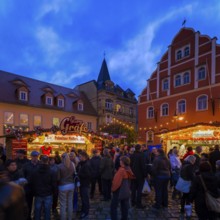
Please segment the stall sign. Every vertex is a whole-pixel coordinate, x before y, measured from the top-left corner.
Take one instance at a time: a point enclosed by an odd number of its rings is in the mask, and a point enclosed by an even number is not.
[[[14,159],[16,156],[16,151],[19,150],[25,150],[23,151],[27,152],[27,141],[26,139],[16,140],[18,139],[13,139],[12,142],[12,158]]]
[[[78,120],[73,116],[69,117],[67,117],[62,120],[60,124],[60,130],[63,135],[65,135],[69,133],[77,133],[81,134],[82,133],[86,133],[88,132],[88,128],[87,127],[82,120]]]
[[[192,135],[193,138],[207,138],[214,137],[214,131],[212,130],[202,130],[204,131],[201,130],[199,131],[193,132]]]
[[[52,134],[45,137],[44,143],[56,143],[60,142],[65,143],[80,143],[85,144],[85,137],[81,136],[72,135],[68,135],[62,136],[64,135],[58,135]]]

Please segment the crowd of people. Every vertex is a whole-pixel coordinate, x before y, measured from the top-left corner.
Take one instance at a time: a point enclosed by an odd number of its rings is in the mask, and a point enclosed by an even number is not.
[[[180,158],[177,147],[173,147],[167,154],[162,148],[154,148],[150,150],[146,145],[137,145],[129,147],[127,146],[119,147],[105,147],[101,153],[97,149],[93,149],[90,156],[84,151],[73,148],[68,152],[61,155],[57,152],[54,157],[43,155],[36,151],[32,151],[30,160],[26,158],[26,152],[23,150],[17,150],[16,159],[7,159],[1,148],[0,150],[0,219],[14,220],[31,219],[40,220],[42,216],[47,220],[51,219],[51,212],[58,214],[57,210],[58,204],[60,208],[59,219],[64,220],[69,220],[73,219],[73,211],[80,211],[80,218],[83,219],[89,215],[90,206],[90,202],[94,197],[96,189],[102,197],[102,201],[110,202],[110,215],[112,220],[117,220],[118,216],[117,209],[120,203],[121,217],[122,220],[128,220],[128,211],[131,205],[137,209],[145,209],[146,207],[143,201],[143,190],[144,186],[147,182],[155,193],[155,201],[152,208],[156,210],[167,209],[169,204],[168,193],[169,187],[172,187],[172,199],[179,201],[180,207],[180,213],[190,216],[189,210],[194,202],[196,213],[199,219],[204,220],[208,219],[212,220],[217,219],[219,214],[208,209],[205,198],[205,191],[201,180],[202,178],[207,188],[215,197],[219,197],[220,185],[220,152],[218,144],[211,153],[204,153],[201,146],[197,146],[193,152],[192,147],[188,147],[186,153]],[[76,206],[77,201],[76,192],[78,189],[81,200],[81,208]],[[186,181],[188,188],[183,190],[180,189],[180,180]]]

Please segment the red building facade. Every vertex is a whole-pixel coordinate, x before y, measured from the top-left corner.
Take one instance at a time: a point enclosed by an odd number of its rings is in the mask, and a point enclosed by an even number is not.
[[[211,38],[207,35],[203,35],[190,28],[182,28],[177,34],[157,65],[156,69],[148,80],[146,86],[139,97],[138,109],[139,143],[158,144],[162,143],[160,138],[155,134],[175,129],[179,129],[199,123],[203,122],[211,124],[220,120],[220,45],[216,43],[217,37]]]

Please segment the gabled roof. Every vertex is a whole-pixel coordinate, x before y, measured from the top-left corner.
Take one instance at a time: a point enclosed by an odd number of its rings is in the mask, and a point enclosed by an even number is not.
[[[135,95],[135,94],[132,90],[128,88],[125,92],[128,93],[132,94],[130,95]]]
[[[105,59],[105,57],[102,63],[102,64],[99,74],[97,82],[99,86],[100,85],[103,84],[105,81],[110,80],[111,80],[108,69],[107,64]]]

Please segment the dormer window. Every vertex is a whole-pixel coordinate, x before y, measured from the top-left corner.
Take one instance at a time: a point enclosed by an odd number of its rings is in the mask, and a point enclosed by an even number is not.
[[[53,101],[52,97],[46,96],[46,105],[53,105]]]
[[[19,94],[19,100],[24,101],[28,101],[28,95],[26,91],[20,91]]]
[[[84,110],[84,106],[82,102],[79,102],[78,105],[78,111],[83,111]]]
[[[64,106],[64,100],[62,99],[58,99],[57,102],[57,106],[61,108],[65,107]]]

